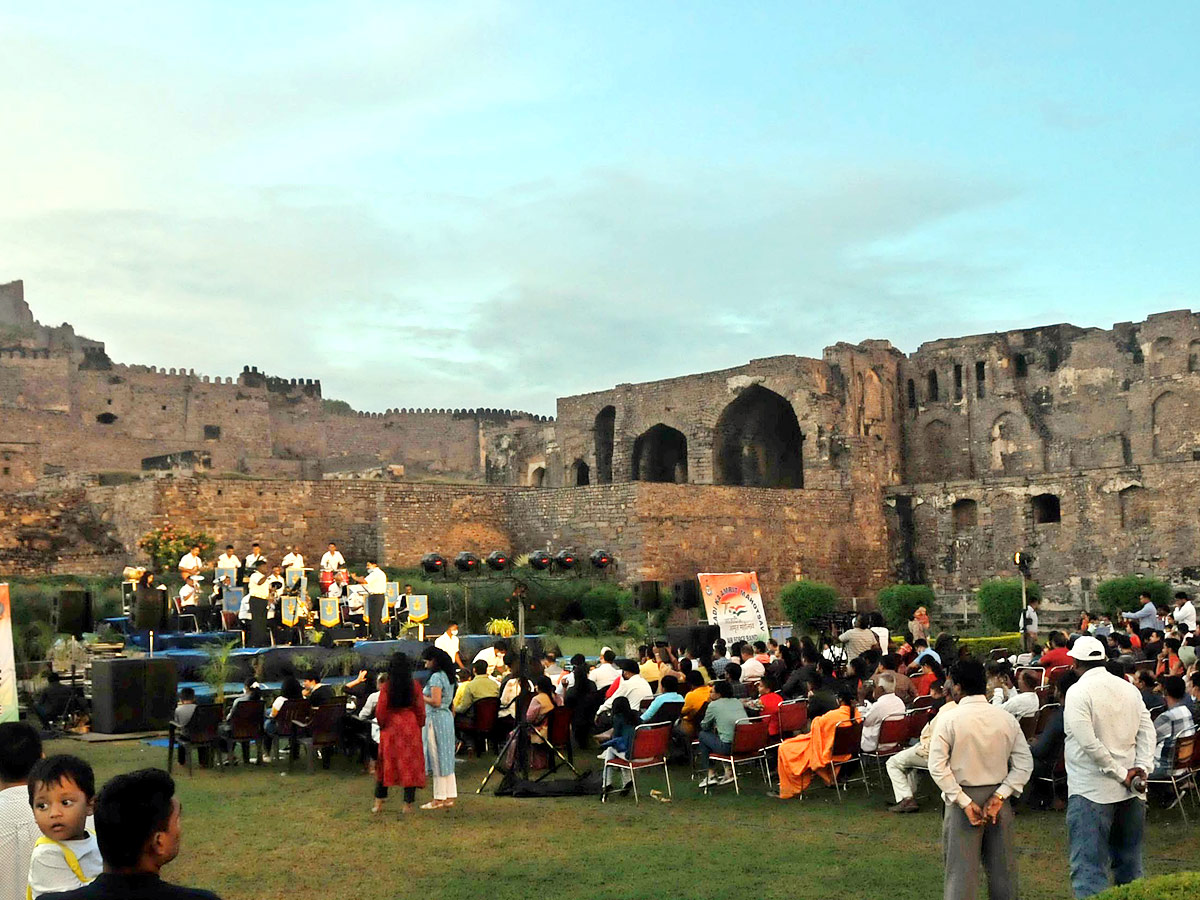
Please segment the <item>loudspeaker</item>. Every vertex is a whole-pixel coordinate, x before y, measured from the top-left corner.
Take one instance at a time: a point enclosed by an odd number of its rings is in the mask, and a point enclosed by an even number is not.
[[[694,626],[670,627],[666,629],[667,641],[674,647],[680,647],[686,650],[690,649],[698,657],[705,653],[711,653],[713,644],[720,635],[719,626],[703,624]]]
[[[675,606],[687,609],[695,608],[700,606],[700,594],[698,581],[693,578],[675,582],[673,586],[673,597]]]
[[[641,610],[651,610],[658,609],[661,604],[661,584],[656,581],[643,581],[633,584],[633,599],[635,608]]]
[[[175,663],[169,659],[96,659],[92,665],[92,730],[98,733],[113,734],[165,729],[170,721],[176,704],[177,672]]]
[[[55,633],[72,635],[80,639],[85,632],[92,632],[94,627],[91,592],[81,588],[63,588],[55,599],[52,615],[52,623]]]
[[[339,640],[354,639],[356,636],[355,628],[351,626],[334,626],[323,630],[322,636],[319,645],[328,648],[332,648],[335,641]]]
[[[136,630],[162,632],[167,630],[166,591],[161,591],[156,588],[142,588],[136,592],[135,596],[133,625]]]

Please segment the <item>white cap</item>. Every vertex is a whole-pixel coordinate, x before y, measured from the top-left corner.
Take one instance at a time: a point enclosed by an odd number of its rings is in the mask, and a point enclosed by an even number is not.
[[[1101,641],[1094,637],[1088,636],[1081,636],[1075,641],[1068,654],[1071,658],[1083,661],[1101,661],[1107,659],[1107,654]]]
[[[198,574],[190,576],[190,580],[198,583],[204,581],[204,577]]]

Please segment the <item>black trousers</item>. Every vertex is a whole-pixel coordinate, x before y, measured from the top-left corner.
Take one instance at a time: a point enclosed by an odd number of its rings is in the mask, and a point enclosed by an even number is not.
[[[403,792],[404,802],[408,803],[412,803],[415,799],[417,789],[414,787],[404,787]],[[375,787],[374,797],[378,799],[385,799],[388,795],[388,787],[378,782]]]
[[[368,594],[367,599],[367,616],[370,621],[370,640],[376,641],[384,640],[387,635],[385,628],[385,623],[381,621],[385,602],[385,594]]]
[[[260,647],[269,646],[270,642],[268,627],[267,610],[267,602],[265,598],[256,598],[252,597],[249,602],[251,617],[248,630],[247,641],[248,646]]]

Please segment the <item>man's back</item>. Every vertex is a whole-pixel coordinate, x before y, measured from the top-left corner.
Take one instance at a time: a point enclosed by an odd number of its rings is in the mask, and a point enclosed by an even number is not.
[[[852,659],[871,649],[879,649],[879,644],[876,635],[868,629],[853,628],[846,631],[841,637],[841,641],[845,646],[847,656]]]
[[[90,884],[71,891],[45,894],[39,900],[219,900],[218,896],[212,892],[173,885],[163,881],[159,876],[151,874],[126,874],[102,873]]]
[[[1069,793],[1081,795],[1097,803],[1118,803],[1134,796],[1122,783],[1126,771],[1140,759],[1148,766],[1154,747],[1154,729],[1139,691],[1129,682],[1111,675],[1102,666],[1087,671],[1067,694],[1064,709],[1065,753]]]
[[[24,784],[0,791],[0,898],[11,900],[24,897],[28,881],[29,865],[35,842],[41,835],[29,803],[28,791]]]

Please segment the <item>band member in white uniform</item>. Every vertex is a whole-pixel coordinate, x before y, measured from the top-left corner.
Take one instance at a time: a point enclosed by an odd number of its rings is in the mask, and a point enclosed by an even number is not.
[[[236,553],[233,545],[227,545],[224,552],[218,558],[216,567],[221,568],[240,569],[242,565],[242,560]]]
[[[257,542],[252,545],[251,553],[246,556],[244,562],[244,573],[248,584],[255,573],[257,566],[260,561],[265,562],[267,558],[262,554],[260,545]]]
[[[357,581],[365,586],[367,590],[367,617],[369,621],[370,635],[370,640],[384,640],[384,624],[382,620],[386,601],[386,590],[387,578],[383,570],[378,567],[374,561],[366,562],[367,574],[365,578],[356,578]]]
[[[298,545],[292,548],[290,552],[283,557],[281,564],[284,574],[290,568],[304,568],[305,562]]]
[[[331,571],[335,572],[345,567],[345,560],[334,542],[330,542],[327,551],[321,558],[320,567],[322,571]]]
[[[180,558],[178,565],[179,574],[185,581],[189,576],[198,575],[203,565],[201,558],[201,549],[199,545],[195,545],[190,548],[189,552]]]

